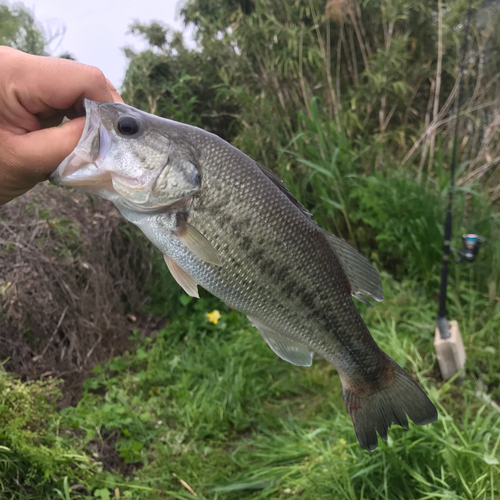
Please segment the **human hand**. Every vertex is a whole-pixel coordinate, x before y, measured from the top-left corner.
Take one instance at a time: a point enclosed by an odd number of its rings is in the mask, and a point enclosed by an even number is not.
[[[46,180],[62,161],[76,146],[84,129],[85,117],[80,117],[83,97],[102,102],[107,101],[124,102],[114,87],[98,68],[63,59],[29,55],[11,48],[0,46],[0,206],[31,189],[36,183]],[[72,119],[60,127],[52,126],[59,124],[64,116]]]

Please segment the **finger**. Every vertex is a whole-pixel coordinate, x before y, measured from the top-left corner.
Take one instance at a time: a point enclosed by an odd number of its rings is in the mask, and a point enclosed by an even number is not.
[[[11,136],[8,141],[3,144],[6,155],[4,168],[0,170],[0,205],[5,203],[29,190],[39,182],[46,180],[62,161],[75,147],[83,131],[85,118],[77,118],[60,127],[36,131],[29,134],[17,136]]]
[[[85,115],[83,108],[77,112],[74,106],[68,109],[63,109],[59,110],[50,108],[50,111],[42,112],[37,114],[37,118],[42,128],[46,128],[60,125],[62,121],[65,117],[72,119]],[[108,79],[107,82],[112,98],[113,102],[124,102],[117,90]]]
[[[50,108],[63,109],[69,108],[84,97],[101,102],[114,100],[112,91],[105,76],[98,68],[73,61],[64,59],[25,55],[23,64],[18,63],[14,73],[14,82],[17,82],[16,89],[16,95],[23,107],[32,115],[49,111]],[[18,85],[20,81],[24,82],[22,86]]]
[[[53,112],[45,114],[38,114],[37,117],[40,124],[40,128],[44,128],[55,127],[59,126],[66,117],[68,117],[71,119],[78,117],[76,116],[70,116],[75,113],[70,109],[68,110],[54,110]]]
[[[112,96],[112,100],[115,102],[119,102],[124,103],[123,99],[114,86],[107,78],[106,80]]]
[[[12,138],[13,143],[12,147],[16,154],[16,165],[20,175],[25,179],[30,179],[34,185],[36,183],[46,179],[57,167],[75,148],[82,134],[85,122],[85,118],[81,117],[70,121],[60,126],[34,131],[27,134]]]

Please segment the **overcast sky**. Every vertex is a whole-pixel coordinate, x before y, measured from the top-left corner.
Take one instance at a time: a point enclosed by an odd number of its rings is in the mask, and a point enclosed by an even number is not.
[[[154,20],[161,20],[173,28],[183,30],[183,25],[178,17],[179,0],[23,0],[26,7],[33,10],[36,18],[48,32],[55,32],[62,26],[66,26],[66,34],[60,43],[51,44],[52,55],[58,55],[65,51],[69,52],[79,61],[99,67],[117,88],[122,83],[126,66],[126,60],[120,48],[127,45],[137,48],[144,47],[140,39],[127,33],[129,24],[135,19],[145,23]]]

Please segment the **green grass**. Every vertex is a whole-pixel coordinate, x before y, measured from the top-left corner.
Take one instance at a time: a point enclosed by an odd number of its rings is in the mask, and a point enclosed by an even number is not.
[[[382,154],[386,149],[376,138],[368,136],[355,140],[333,121],[326,118],[317,100],[313,99],[309,104],[310,118],[299,112],[301,128],[281,153],[279,173],[294,195],[313,213],[315,221],[322,227],[343,238],[398,279],[412,277],[426,284],[428,290],[438,290],[443,240],[443,227],[447,208],[450,177],[448,166],[439,149],[437,156],[437,174],[419,183],[412,165],[402,168],[398,163]],[[486,238],[474,267],[474,272],[466,279],[473,279],[478,290],[485,292],[490,289],[493,298],[500,287],[500,214],[484,189],[474,184],[456,186],[452,205],[453,223],[452,247],[462,249],[461,236],[465,233],[478,233]],[[459,181],[468,163],[464,163],[457,168],[456,180]]]
[[[54,402],[59,395],[58,382],[50,380],[23,383],[10,374],[0,370],[0,497],[30,499],[53,498],[54,487],[58,480],[68,475],[77,477],[84,482],[90,479],[99,466],[95,466],[82,443],[78,441],[65,439],[60,434],[60,415],[56,412]]]
[[[4,434],[2,445],[8,446],[10,455],[3,453],[4,465],[24,456],[38,465],[38,475],[45,479],[27,488],[24,496],[9,488],[10,498],[110,498],[118,491],[121,498],[146,499],[263,499],[286,498],[318,499],[497,499],[500,494],[500,414],[475,394],[479,376],[488,387],[492,397],[500,401],[499,356],[500,307],[462,283],[450,285],[450,318],[458,318],[468,353],[467,375],[461,385],[440,382],[432,346],[435,306],[412,281],[398,283],[383,273],[386,300],[372,309],[361,304],[362,314],[380,346],[419,380],[439,409],[440,419],[434,424],[422,427],[411,425],[408,432],[396,427],[390,429],[388,441],[369,454],[359,446],[341,398],[341,385],[333,367],[318,359],[311,368],[297,368],[277,358],[243,316],[230,310],[208,295],[196,302],[182,295],[177,318],[155,338],[138,339],[136,350],[95,369],[95,376],[88,380],[79,405],[57,412],[35,401],[33,411],[45,412],[38,431],[46,437],[42,447],[49,455],[41,459],[35,455],[38,442],[19,441]],[[2,407],[3,425],[16,425],[13,416],[26,410]],[[205,315],[217,307],[223,316],[216,325],[210,324]],[[105,444],[116,456],[112,462],[101,452]],[[73,468],[68,467],[69,448],[76,457]],[[4,466],[0,478],[13,472]],[[32,412],[26,420],[37,420]],[[70,489],[77,483],[86,487]],[[196,498],[189,491],[188,486],[196,492]]]

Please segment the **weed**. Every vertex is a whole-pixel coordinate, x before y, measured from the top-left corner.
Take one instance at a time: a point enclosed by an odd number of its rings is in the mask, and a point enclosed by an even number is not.
[[[0,376],[0,484],[2,491],[2,498],[23,499],[23,500],[43,498],[52,491],[60,477],[65,475],[80,481],[85,481],[98,471],[98,467],[92,463],[89,457],[61,435],[59,431],[60,418],[55,409],[55,402],[60,395],[57,382],[52,380],[23,383],[14,376],[2,370]]]
[[[188,486],[202,499],[281,498],[423,499],[454,498],[491,499],[500,494],[498,481],[500,434],[500,415],[476,394],[478,373],[489,388],[491,396],[498,399],[498,360],[492,352],[483,360],[489,346],[498,343],[499,312],[494,313],[487,298],[468,285],[451,283],[450,316],[459,320],[469,356],[467,377],[461,386],[435,381],[436,363],[432,345],[435,307],[416,281],[399,282],[383,272],[385,301],[373,309],[361,304],[362,313],[377,343],[411,374],[417,378],[439,408],[439,422],[423,427],[411,425],[409,431],[391,428],[387,444],[382,442],[373,455],[360,449],[342,402],[340,381],[331,366],[319,359],[308,369],[294,367],[277,358],[243,316],[226,308],[209,296],[180,306],[183,311],[153,340],[144,338],[135,351],[100,367],[88,382],[81,402],[75,407],[62,410],[62,423],[87,432],[85,442],[118,430],[116,448],[124,461],[135,461],[134,479],[121,477],[117,471],[104,482],[93,482],[96,488],[120,486],[120,491],[138,499],[161,499],[161,491],[173,498],[193,498]],[[216,307],[222,314],[216,325],[210,323],[206,314]],[[483,373],[481,363],[490,367]],[[133,489],[140,485],[148,490]]]

